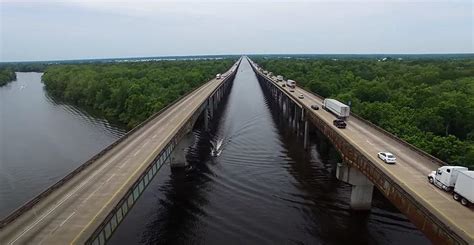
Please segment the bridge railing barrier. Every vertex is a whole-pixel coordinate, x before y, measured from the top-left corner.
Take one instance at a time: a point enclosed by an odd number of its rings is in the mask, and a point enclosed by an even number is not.
[[[365,123],[387,136],[393,139],[419,154],[424,157],[428,158],[432,162],[438,165],[439,166],[443,166],[448,165],[447,163],[426,152],[422,150],[393,134],[389,132],[377,125],[363,118],[355,113],[351,112],[351,115],[361,121]],[[326,99],[322,96],[309,90],[304,89],[308,92],[322,100]],[[259,75],[264,77],[269,80],[274,81],[273,80],[260,72],[258,72]]]
[[[117,145],[122,142],[144,126],[148,123],[153,120],[161,114],[168,109],[173,106],[184,97],[192,93],[206,84],[207,82],[197,87],[178,98],[133,128],[118,139],[85,162],[64,177],[48,188],[27,202],[4,218],[0,222],[0,230],[26,212],[34,207],[38,203],[54,191],[62,186],[75,176],[80,173],[89,166]],[[237,61],[240,65],[241,58]]]

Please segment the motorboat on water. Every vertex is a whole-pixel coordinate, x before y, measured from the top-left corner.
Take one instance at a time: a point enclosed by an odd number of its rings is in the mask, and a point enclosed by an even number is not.
[[[213,148],[211,151],[211,155],[214,157],[216,157],[220,155],[222,151],[223,141],[223,139],[219,139],[215,142],[216,143],[212,142]]]

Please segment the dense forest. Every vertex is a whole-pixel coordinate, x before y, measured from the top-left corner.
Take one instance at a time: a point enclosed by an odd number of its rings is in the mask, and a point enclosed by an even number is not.
[[[42,79],[48,92],[54,97],[81,107],[95,109],[107,119],[125,124],[129,127],[133,127],[181,96],[209,80],[218,73],[222,73],[231,67],[236,60],[232,59],[223,59],[221,60],[177,61],[143,62],[129,63],[99,64],[52,65],[47,67]]]
[[[16,75],[14,71],[14,70],[7,68],[0,68],[0,86],[6,85],[8,83],[12,81],[16,80]]]
[[[10,63],[0,63],[0,71],[1,69],[5,69],[12,70],[18,72],[43,72],[50,64],[42,62],[14,62]]]
[[[265,69],[295,80],[302,86],[325,97],[335,98],[348,104],[350,100],[352,111],[433,155],[451,164],[462,165],[474,167],[474,59],[433,59],[397,60],[391,59],[383,60],[353,60],[311,59],[279,59],[257,58],[254,60]]]

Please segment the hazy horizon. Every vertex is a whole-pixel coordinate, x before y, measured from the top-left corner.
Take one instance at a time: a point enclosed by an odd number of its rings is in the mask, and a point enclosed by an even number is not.
[[[61,59],[43,60],[32,60],[10,61],[0,61],[0,63],[14,63],[43,62],[58,62],[81,61],[109,60],[146,59],[166,59],[196,57],[214,57],[237,56],[303,56],[388,56],[386,57],[394,56],[395,59],[399,56],[465,56],[470,56],[474,57],[474,53],[312,53],[282,54],[274,54],[270,53],[268,54],[209,54],[187,55],[166,55],[146,56],[114,57],[102,57],[80,58]]]
[[[264,55],[277,54],[356,54],[474,54],[473,35],[473,3],[467,0],[453,1],[418,1],[398,0],[298,1],[292,2],[264,0],[255,3],[247,1],[234,2],[230,1],[213,2],[178,1],[172,2],[162,1],[154,2],[143,0],[131,2],[119,2],[106,0],[64,1],[49,0],[43,1],[24,1],[0,0],[0,22],[0,62],[45,61],[183,56],[260,54]]]

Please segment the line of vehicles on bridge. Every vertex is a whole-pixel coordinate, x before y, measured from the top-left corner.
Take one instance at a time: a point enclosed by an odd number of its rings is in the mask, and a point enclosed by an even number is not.
[[[345,121],[350,115],[350,107],[339,101],[334,99],[327,98],[323,99],[322,108],[329,112],[330,112],[336,116],[336,120],[333,120],[333,125],[337,127],[342,129],[346,128],[347,124]],[[273,76],[272,72],[270,72],[263,70],[262,72],[273,80],[281,84],[282,87],[288,87],[289,92],[294,92],[296,88],[296,81],[289,79],[285,81],[282,75]],[[319,110],[319,107],[316,103],[310,106],[314,110]],[[304,95],[299,93],[298,98],[300,99],[304,99]]]
[[[452,192],[454,200],[458,201],[465,206],[469,206],[474,203],[474,171],[467,170],[468,168],[460,166],[442,166],[428,175],[428,182],[448,192]],[[334,99],[327,98],[323,100],[322,108],[336,116],[336,118],[332,123],[338,128],[346,128],[347,125],[345,121],[350,116],[350,107]],[[281,84],[282,87],[288,87],[289,92],[294,92],[296,88],[296,81],[290,79],[284,80],[283,76],[279,75],[275,76],[270,72],[258,68],[262,73]],[[377,157],[387,164],[396,164],[396,159],[395,155],[389,152],[378,152]],[[319,110],[319,105],[314,104],[310,106],[314,110]],[[304,99],[304,95],[300,94],[297,98]]]

